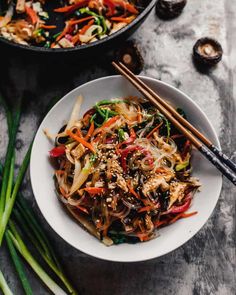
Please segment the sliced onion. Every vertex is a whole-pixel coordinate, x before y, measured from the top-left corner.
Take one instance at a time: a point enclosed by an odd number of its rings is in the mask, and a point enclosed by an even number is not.
[[[77,179],[78,179],[81,172],[81,162],[79,160],[75,160],[75,165],[74,174],[73,183],[70,190],[71,192],[75,191],[76,187],[76,185]]]
[[[14,8],[12,2],[9,6],[7,11],[5,15],[1,21],[0,19],[0,28],[1,28],[7,25],[11,20],[14,12]]]
[[[86,195],[84,194],[81,198],[77,200],[70,197],[67,199],[67,203],[71,205],[72,206],[77,206],[81,204],[85,198]]]
[[[88,29],[85,33],[85,34],[79,36],[82,43],[86,43],[91,41],[95,36],[102,33],[103,29],[101,26],[97,25],[92,25],[92,26],[88,28]],[[93,33],[96,29],[97,31],[94,35]]]
[[[81,106],[83,99],[84,98],[80,95],[79,95],[76,101],[71,114],[70,118],[66,127],[65,130],[69,130],[76,122],[77,120],[78,122],[78,118]]]
[[[90,173],[91,169],[90,160],[89,162],[89,158],[87,155],[86,160],[86,162],[84,167],[81,171],[78,177],[77,178],[76,180],[75,178],[75,183],[73,183],[73,190],[70,191],[70,195],[72,194],[80,188],[84,183],[87,179]]]
[[[71,150],[78,144],[77,142],[73,142],[71,143],[66,145],[66,151],[65,149],[67,159],[73,164],[75,164],[75,160],[72,156],[71,154]]]

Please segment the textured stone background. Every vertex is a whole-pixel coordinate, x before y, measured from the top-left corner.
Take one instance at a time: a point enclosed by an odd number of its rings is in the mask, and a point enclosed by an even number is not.
[[[143,74],[165,81],[181,89],[193,98],[207,114],[217,131],[224,151],[236,159],[235,150],[236,146],[235,101],[236,94],[233,88],[233,72],[236,67],[235,57],[236,27],[236,1],[218,0],[189,0],[183,14],[178,18],[172,21],[164,22],[158,19],[153,12],[133,38],[138,42],[145,60],[145,67]],[[31,202],[63,263],[65,270],[79,290],[80,294],[113,295],[173,294],[182,295],[203,295],[207,294],[218,295],[230,295],[236,293],[236,280],[235,273],[236,269],[235,240],[235,195],[236,191],[228,181],[224,180],[223,188],[220,199],[213,214],[206,224],[194,238],[177,250],[163,257],[145,262],[128,264],[107,262],[95,259],[77,251],[68,245],[53,232],[43,219],[36,206],[30,189],[29,176],[28,174],[24,184],[24,191],[26,196]],[[36,58],[30,60],[15,53],[8,52],[5,56],[1,55],[1,69],[0,90],[13,102],[25,89],[27,98],[17,143],[17,163],[21,163],[22,158],[35,131],[44,107],[49,99],[53,97],[61,97],[71,89],[87,81],[112,73],[107,62],[97,60],[87,61],[88,66],[82,66],[76,61],[58,65],[54,63],[44,65]],[[191,57],[192,47],[196,40],[203,36],[212,36],[220,41],[224,49],[224,59],[215,70],[207,74],[199,73],[193,65]],[[0,268],[4,273],[14,293],[18,295],[23,294],[5,247],[0,252]],[[1,110],[0,115],[0,157],[3,158],[7,141],[5,116]],[[39,282],[31,271],[27,269],[35,294],[40,295],[50,294],[46,288]]]

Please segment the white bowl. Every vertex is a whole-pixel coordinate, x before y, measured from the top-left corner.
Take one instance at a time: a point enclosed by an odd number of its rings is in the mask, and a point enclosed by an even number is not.
[[[53,134],[56,134],[69,118],[72,109],[76,98],[81,94],[85,98],[81,110],[81,115],[98,101],[104,99],[108,99],[116,97],[123,97],[140,95],[134,87],[121,76],[111,76],[89,82],[73,90],[61,99],[51,110],[44,119],[37,132],[32,149],[30,168],[32,187],[38,205],[44,217],[55,232],[71,245],[77,249],[92,256],[103,259],[113,261],[127,262],[142,261],[161,256],[170,252],[184,244],[197,233],[206,222],[210,216],[216,204],[219,197],[222,184],[222,178],[220,173],[204,158],[196,151],[193,152],[193,175],[199,178],[202,184],[201,191],[195,195],[190,211],[198,211],[198,214],[190,218],[184,219],[164,228],[159,230],[159,235],[154,239],[147,242],[134,244],[123,244],[107,247],[79,226],[75,220],[65,210],[57,198],[54,187],[53,174],[53,168],[49,162],[48,155],[48,151],[52,148],[52,144],[44,134],[42,130],[47,129]],[[210,122],[200,108],[185,94],[173,87],[163,82],[153,79],[145,77],[140,77],[144,81],[163,97],[172,103],[177,107],[181,107],[187,114],[189,121],[202,132],[207,135],[210,140],[219,147],[220,145],[216,134]]]

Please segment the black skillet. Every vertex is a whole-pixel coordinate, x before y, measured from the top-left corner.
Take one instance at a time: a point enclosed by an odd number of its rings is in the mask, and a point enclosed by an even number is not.
[[[95,55],[103,50],[114,48],[120,44],[123,41],[133,34],[144,21],[154,6],[157,0],[139,0],[142,8],[141,12],[134,21],[133,21],[125,27],[113,34],[101,40],[88,44],[71,48],[55,48],[57,49],[33,46],[29,46],[18,44],[0,37],[0,42],[6,45],[16,49],[20,49],[25,51],[37,53],[51,54],[55,55],[62,54],[68,55],[73,53],[77,53],[77,56],[83,56]],[[57,30],[51,33],[55,34],[62,30],[64,25],[63,17],[58,13],[54,13],[53,10],[54,8],[58,7],[58,1],[51,0],[53,1],[48,1],[48,6],[46,9],[50,15],[50,22],[53,24],[57,23]]]

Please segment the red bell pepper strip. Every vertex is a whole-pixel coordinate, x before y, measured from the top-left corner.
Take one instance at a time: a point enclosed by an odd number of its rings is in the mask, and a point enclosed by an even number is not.
[[[116,6],[112,0],[103,0],[104,5],[108,8],[108,12],[106,14],[107,16],[111,16],[115,14]]]
[[[190,150],[191,148],[191,144],[190,140],[186,140],[183,150],[183,152],[181,154],[181,158],[184,159],[185,159],[185,158],[187,154]]]
[[[126,161],[128,154],[137,150],[138,150],[138,146],[130,146],[126,148],[121,152],[121,164],[123,169],[126,174],[127,171],[127,166]]]
[[[77,205],[76,207],[81,211],[87,214],[89,214],[88,210],[84,207],[82,206]]]
[[[130,131],[130,137],[126,140],[120,143],[119,146],[120,147],[125,144],[126,145],[131,144],[135,141],[136,137],[136,134],[133,128],[131,128]]]
[[[94,122],[92,121],[89,129],[87,134],[86,135],[84,139],[87,141],[89,140],[92,135],[94,131]]]
[[[65,154],[65,146],[61,145],[63,146],[59,146],[54,148],[49,152],[50,156],[55,158],[58,157],[59,157]]]
[[[162,215],[171,214],[175,214],[182,213],[188,210],[190,206],[192,198],[191,197],[189,193],[187,196],[184,204],[179,206],[174,206],[165,212],[162,213]]]
[[[129,12],[133,14],[137,14],[139,13],[138,11],[133,5],[122,0],[114,0],[115,4],[119,6],[123,7],[123,9],[128,11]]]

